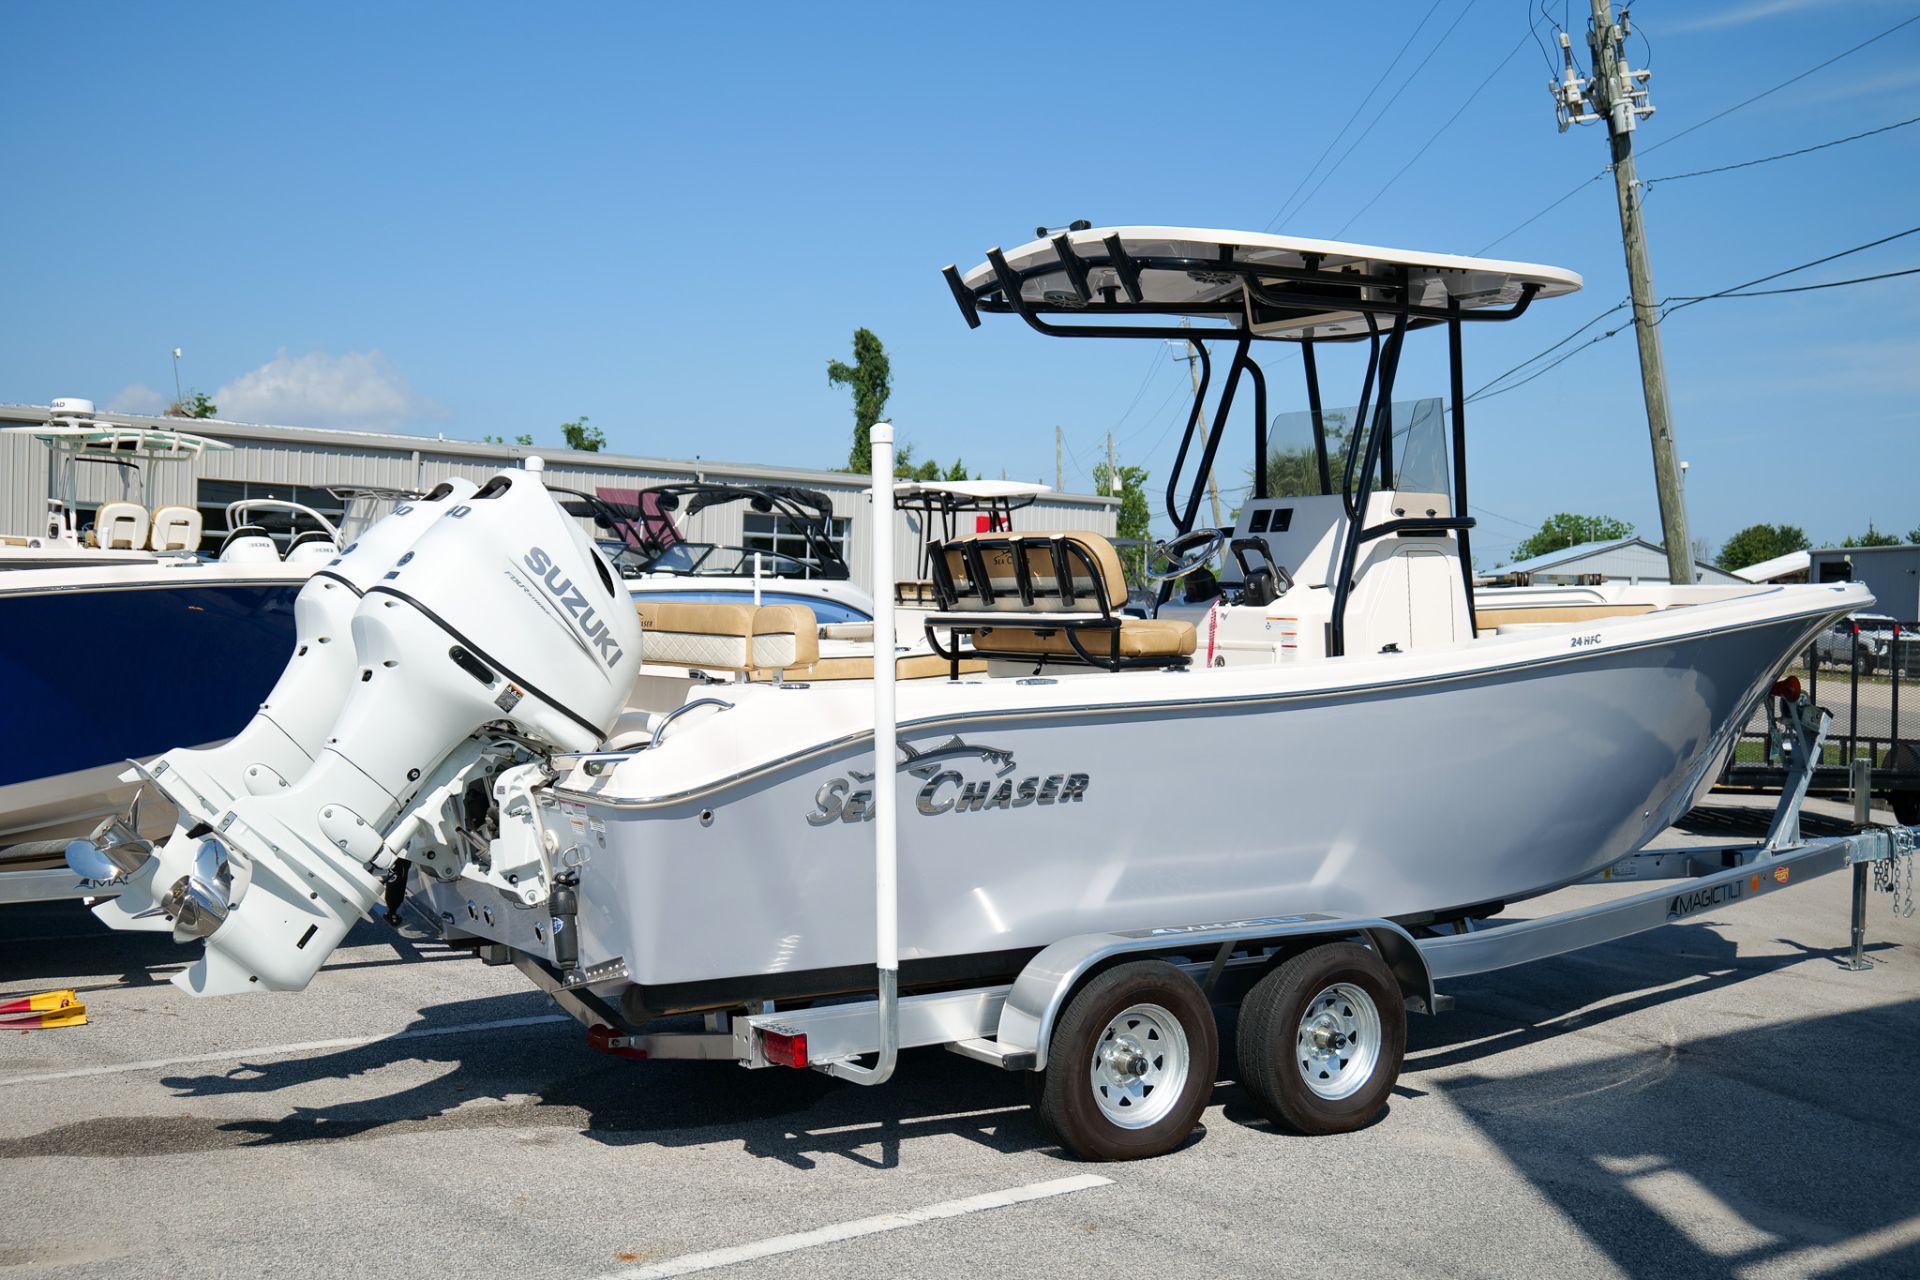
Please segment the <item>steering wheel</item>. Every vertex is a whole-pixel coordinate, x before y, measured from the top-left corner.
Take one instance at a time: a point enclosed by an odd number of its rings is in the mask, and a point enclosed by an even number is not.
[[[1167,567],[1159,571],[1148,571],[1143,574],[1148,581],[1159,583],[1181,578],[1204,566],[1218,555],[1230,534],[1227,530],[1205,528],[1192,530],[1169,541],[1158,543],[1150,550],[1149,559],[1163,560]]]

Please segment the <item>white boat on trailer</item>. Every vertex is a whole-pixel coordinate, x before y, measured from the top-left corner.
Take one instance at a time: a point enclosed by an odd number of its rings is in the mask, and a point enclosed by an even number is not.
[[[895,660],[890,519],[876,520],[874,663],[829,666],[804,622],[655,606],[646,636],[605,559],[528,471],[502,473],[416,538],[355,609],[355,667],[336,686],[295,691],[335,717],[306,773],[263,795],[231,781],[243,759],[159,759],[146,773],[182,810],[181,825],[139,873],[160,922],[205,952],[176,982],[198,995],[303,989],[357,918],[407,885],[447,935],[521,967],[614,1052],[817,1068],[868,1084],[890,1076],[900,1046],[938,1044],[1036,1077],[1039,1114],[1066,1147],[1091,1158],[1152,1156],[1185,1140],[1217,1078],[1212,1000],[1242,1000],[1239,1077],[1273,1118],[1310,1134],[1351,1130],[1376,1114],[1399,1072],[1407,1009],[1438,1011],[1437,980],[1566,950],[1689,914],[1660,892],[1559,920],[1488,924],[1504,906],[1613,869],[1699,876],[1699,901],[1715,903],[1912,848],[1905,829],[1813,844],[1798,839],[1796,801],[1764,844],[1703,859],[1633,856],[1692,805],[1787,656],[1868,597],[1853,584],[1789,587],[1482,633],[1467,565],[1460,343],[1468,323],[1510,319],[1579,280],[1550,268],[1219,231],[1121,227],[1063,233],[946,276],[966,319],[1011,312],[1042,333],[1231,342],[1234,356],[1196,474],[1211,469],[1239,381],[1252,383],[1258,456],[1268,415],[1256,343],[1295,342],[1317,407],[1316,346],[1353,339],[1368,352],[1361,423],[1318,497],[1250,499],[1240,530],[1193,530],[1201,481],[1175,507],[1168,582],[1231,549],[1246,576],[1210,606],[1204,643],[1189,620],[1124,618],[1118,557],[1098,534],[984,531],[953,537],[930,560],[942,607],[924,623],[941,656]],[[1399,489],[1390,393],[1407,333],[1443,326],[1452,356],[1451,484]],[[891,492],[891,427],[875,428],[876,494]],[[661,1014],[705,1013],[697,1034],[650,1029]],[[1180,458],[1199,436],[1197,403]]]

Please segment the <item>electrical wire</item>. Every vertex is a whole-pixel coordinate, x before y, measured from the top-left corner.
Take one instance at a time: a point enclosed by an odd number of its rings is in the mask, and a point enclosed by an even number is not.
[[[1640,154],[1645,155],[1677,141],[1691,133],[1757,102],[1875,43],[1920,20],[1920,13],[1915,13],[1895,25],[1796,75],[1714,114],[1656,143],[1641,149]]]
[[[1686,296],[1685,300],[1663,299],[1659,320],[1663,321],[1669,314],[1700,302],[1727,296],[1820,265],[1920,233],[1920,225],[1884,237],[1831,254],[1705,295]]]
[[[1333,234],[1338,239],[1400,179],[1465,112],[1492,81],[1512,60],[1521,50],[1528,37],[1522,36],[1502,60],[1473,90],[1455,111],[1385,183],[1374,194],[1368,201]],[[1529,27],[1529,35],[1537,36],[1533,28]]]
[[[1631,305],[1630,300],[1618,303],[1595,316],[1555,343],[1486,382],[1468,398],[1476,397],[1507,378],[1557,350],[1603,319]]]
[[[1830,141],[1737,163],[1647,179],[1642,182],[1642,188],[1649,189],[1657,183],[1670,182],[1732,171],[1805,155],[1909,126],[1920,122],[1920,115]]]
[[[1299,194],[1387,79],[1432,16],[1439,8],[1442,0],[1434,0],[1433,4],[1422,18],[1377,80],[1357,104],[1347,120],[1330,141],[1275,214],[1262,229],[1269,232],[1289,211],[1295,197]]]
[[[1640,149],[1639,154],[1644,156],[1730,114],[1734,113],[1835,63],[1920,20],[1920,13],[1916,13],[1882,32],[1796,75],[1715,114],[1661,141]],[[1545,216],[1588,186],[1611,173],[1611,165],[1582,182],[1533,215],[1476,250],[1475,256],[1483,254]]]
[[[1920,268],[1906,269],[1835,281],[1765,290],[1739,291],[1697,296],[1676,296],[1675,300],[1687,306],[1695,302],[1723,298],[1763,297],[1814,291],[1846,286],[1911,275],[1920,274]]]
[[[1403,79],[1393,95],[1327,171],[1294,211],[1301,212],[1312,200],[1387,114],[1391,111],[1394,104],[1432,60],[1478,1],[1469,0],[1460,10],[1453,22],[1434,44],[1418,65]]]

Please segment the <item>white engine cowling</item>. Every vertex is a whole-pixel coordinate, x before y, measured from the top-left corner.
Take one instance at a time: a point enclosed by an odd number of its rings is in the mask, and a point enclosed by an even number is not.
[[[319,756],[298,782],[271,795],[238,797],[215,825],[213,861],[225,860],[230,886],[199,883],[192,912],[207,953],[175,982],[195,994],[301,989],[379,895],[393,851],[385,841],[412,797],[458,751],[478,752],[475,735],[492,725],[561,752],[596,747],[625,706],[640,660],[640,622],[621,581],[574,520],[553,501],[534,472],[497,474],[423,535],[402,563],[366,593],[352,620],[357,676]]]
[[[295,599],[295,648],[291,659],[258,711],[240,733],[216,748],[176,748],[155,759],[145,770],[150,785],[175,805],[179,815],[172,835],[129,875],[123,894],[95,906],[95,915],[117,929],[166,931],[174,924],[160,909],[162,896],[189,870],[199,840],[187,834],[212,824],[236,796],[270,794],[288,786],[311,766],[358,673],[349,627],[361,597],[401,560],[430,525],[473,494],[477,486],[462,477],[441,484],[424,497],[398,505],[309,579]],[[128,852],[105,849],[106,855],[131,861]]]

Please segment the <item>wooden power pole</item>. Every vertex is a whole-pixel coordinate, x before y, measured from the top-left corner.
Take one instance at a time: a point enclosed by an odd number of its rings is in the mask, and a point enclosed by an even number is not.
[[[1061,427],[1056,423],[1055,433],[1056,455],[1056,477],[1055,492],[1064,492],[1062,460],[1063,432]]]
[[[1551,86],[1562,132],[1571,124],[1604,119],[1607,127],[1631,297],[1665,545],[1673,584],[1693,583],[1694,566],[1671,414],[1657,304],[1643,214],[1642,189],[1637,180],[1632,141],[1639,120],[1654,113],[1644,86],[1651,72],[1630,70],[1624,48],[1630,20],[1615,18],[1611,0],[1592,0],[1589,36],[1593,75],[1583,80],[1576,75],[1568,35],[1560,33],[1564,64],[1561,80]]]

